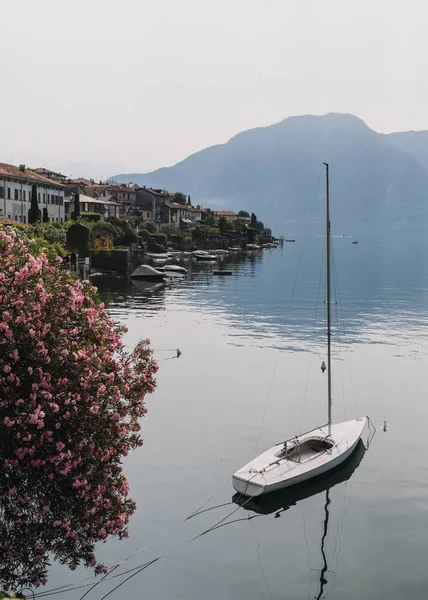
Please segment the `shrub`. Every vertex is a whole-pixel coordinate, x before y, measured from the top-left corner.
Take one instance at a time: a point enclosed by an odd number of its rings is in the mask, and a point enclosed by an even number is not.
[[[154,237],[155,237],[156,243],[164,247],[166,247],[168,242],[167,237],[165,234],[161,233],[157,233]]]
[[[29,236],[36,237],[43,237],[49,242],[53,244],[58,243],[65,246],[67,237],[66,231],[63,229],[59,223],[55,223],[35,223],[32,225],[30,225],[28,230]],[[57,227],[58,224],[61,227]]]
[[[91,263],[93,268],[104,270],[117,271],[124,274],[128,269],[129,257],[129,252],[125,249],[115,249],[109,250],[105,249],[101,249],[98,251],[92,253]]]
[[[67,232],[66,245],[69,250],[76,252],[80,254],[86,254],[88,250],[89,242],[89,228],[81,223],[75,223],[69,227],[68,226]]]
[[[106,249],[112,249],[115,241],[118,236],[118,231],[116,227],[111,224],[107,222],[98,222],[89,224],[90,230],[90,239],[93,250]]]
[[[101,215],[98,213],[93,213],[87,212],[85,213],[81,213],[80,215],[80,219],[84,221],[97,222],[99,222],[101,218]]]
[[[94,567],[97,574],[108,570],[95,559],[95,544],[112,536],[127,537],[126,526],[136,505],[128,495],[129,487],[120,463],[130,450],[141,445],[139,418],[145,414],[144,397],[154,389],[157,366],[152,357],[147,340],[140,342],[131,354],[125,352],[121,337],[124,328],[111,320],[89,282],[81,282],[42,253],[22,232],[3,226],[0,231],[0,420],[2,431],[0,454],[0,579],[6,590],[46,583],[46,570],[50,556],[75,569],[79,563]]]

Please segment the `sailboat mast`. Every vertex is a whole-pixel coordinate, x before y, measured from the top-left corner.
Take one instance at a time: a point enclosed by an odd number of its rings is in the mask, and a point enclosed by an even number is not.
[[[330,217],[329,194],[329,167],[328,163],[324,163],[326,170],[326,235],[327,265],[327,346],[328,352],[327,359],[328,389],[328,433],[331,434],[331,407],[332,403],[331,392],[331,276],[330,269],[331,265],[330,250],[331,234]]]

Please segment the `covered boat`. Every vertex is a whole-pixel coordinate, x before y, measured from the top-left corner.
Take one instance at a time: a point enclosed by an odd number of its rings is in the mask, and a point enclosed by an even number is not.
[[[163,273],[154,268],[149,265],[143,264],[136,269],[131,275],[131,279],[143,280],[150,281],[165,281],[165,273]]]

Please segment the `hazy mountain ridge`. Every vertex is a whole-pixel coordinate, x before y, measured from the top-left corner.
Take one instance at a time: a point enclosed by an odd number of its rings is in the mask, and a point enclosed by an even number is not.
[[[307,215],[316,193],[322,194],[323,181],[319,181],[323,161],[331,164],[331,189],[335,221],[344,224],[358,222],[377,225],[419,221],[428,217],[428,132],[406,132],[402,134],[380,134],[371,129],[359,118],[348,114],[331,113],[323,116],[308,115],[288,118],[276,124],[244,131],[231,138],[227,143],[210,147],[194,154],[173,166],[145,174],[133,173],[113,176],[115,180],[131,180],[143,185],[182,191],[192,196],[192,200],[206,206],[253,210],[263,220],[279,228],[281,222],[300,221]],[[427,134],[418,138],[418,144],[413,140],[413,133]],[[427,154],[425,163],[423,139],[427,139]]]

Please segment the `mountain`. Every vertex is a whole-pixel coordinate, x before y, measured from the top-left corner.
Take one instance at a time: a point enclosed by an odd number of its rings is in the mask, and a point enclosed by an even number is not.
[[[334,222],[345,225],[358,223],[375,226],[419,222],[423,218],[428,220],[428,174],[422,161],[408,150],[399,146],[396,138],[373,131],[361,119],[349,114],[330,113],[322,116],[308,115],[288,118],[276,124],[242,132],[230,139],[227,143],[210,147],[194,154],[173,166],[144,174],[134,173],[117,175],[113,178],[118,181],[134,181],[142,185],[190,194],[193,202],[214,208],[254,211],[259,218],[279,231],[306,220],[317,194],[320,200],[323,193],[322,162],[330,162],[330,186]],[[321,216],[323,209],[318,201],[316,213]]]
[[[428,131],[425,130],[421,131],[413,131],[399,132],[388,134],[386,134],[387,139],[394,147],[410,154],[420,162],[427,173],[428,171]]]

